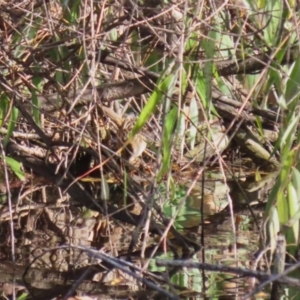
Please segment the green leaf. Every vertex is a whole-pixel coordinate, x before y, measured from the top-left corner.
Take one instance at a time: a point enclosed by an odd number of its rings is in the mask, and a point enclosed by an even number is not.
[[[18,299],[16,300],[25,300],[29,298],[29,297],[28,293],[24,292],[16,298]]]
[[[33,112],[34,118],[36,123],[40,126],[40,118],[39,103],[36,92],[35,88],[34,90],[33,88],[31,92],[32,96],[32,103],[34,104],[33,108]],[[35,86],[38,91],[40,91],[42,90],[42,86],[43,80],[41,77],[34,77],[32,81],[34,86]]]
[[[261,9],[265,8],[266,4],[266,0],[257,0],[257,8],[259,9]]]
[[[268,229],[271,249],[273,252],[276,246],[277,235],[280,230],[280,224],[277,210],[275,206],[272,206],[270,212],[269,216]]]
[[[158,182],[162,178],[165,173],[169,170],[171,154],[171,144],[172,146],[171,140],[174,130],[177,119],[177,114],[178,110],[176,106],[167,114],[165,122],[163,132],[163,155],[162,166],[160,171],[158,175]]]
[[[290,180],[290,172],[292,167],[293,167],[294,156],[294,152],[292,149],[284,158],[283,162],[283,166],[280,173],[280,177],[281,183],[280,181],[281,187],[281,189],[285,189],[286,188],[288,183]]]
[[[289,216],[289,212],[288,209],[287,200],[284,192],[280,190],[277,196],[277,207],[278,217],[280,221],[281,224],[285,224],[288,220]]]
[[[198,124],[199,112],[197,105],[196,99],[193,97],[191,100],[189,108],[189,115],[191,122],[191,124],[189,129],[189,133],[190,149],[193,149],[195,145],[196,139],[197,134],[198,130],[195,124]]]
[[[292,168],[292,179],[293,185],[296,190],[298,199],[300,199],[300,173],[298,169],[294,168]]]
[[[280,188],[278,191],[276,196],[277,200],[277,204],[278,214],[281,224],[284,224],[288,222],[290,215],[289,209],[288,202],[289,199],[286,197],[286,193],[285,191],[290,188],[290,173],[293,165],[294,155],[294,151],[291,151],[286,157],[286,159],[284,160],[282,169],[280,173]]]
[[[292,217],[294,219],[294,223],[289,225],[293,226],[292,227],[295,238],[298,240],[299,228],[299,224],[298,220],[295,219],[295,216],[297,216],[299,212],[299,202],[297,192],[292,183],[291,181],[288,186],[288,198],[289,218],[288,222],[289,221],[290,221]]]
[[[185,142],[184,134],[186,129],[186,118],[184,114],[182,113],[180,113],[178,121],[177,120],[176,135],[175,142],[176,150],[180,150],[179,151],[181,157],[183,154]]]
[[[143,109],[140,114],[129,136],[131,138],[140,132],[140,131],[149,119],[151,116],[156,110],[157,106],[163,99],[165,94],[171,86],[173,86],[175,79],[175,75],[171,74],[170,74],[163,80],[162,81],[154,91]]]
[[[216,45],[215,36],[215,31],[210,31],[207,38],[203,39],[202,44],[202,46],[205,52],[206,61],[205,62],[203,71],[205,86],[205,98],[207,103],[209,104],[207,108],[209,108],[208,109],[210,113],[211,107],[211,93],[212,85],[213,71],[214,61],[213,59],[215,51],[215,43]]]
[[[14,173],[20,180],[24,180],[25,179],[25,175],[21,168],[22,164],[12,158],[8,157],[5,157],[5,160],[7,164]]]
[[[77,22],[80,12],[79,13],[80,8],[81,0],[61,0],[62,7],[64,8],[64,17],[65,21],[67,21],[72,24]]]
[[[206,108],[208,107],[208,104],[206,96],[206,83],[204,79],[204,75],[203,75],[202,71],[199,71],[196,80],[196,90],[203,104],[203,107]]]
[[[299,205],[297,193],[291,182],[290,182],[288,186],[287,195],[288,193],[288,203],[289,217],[288,221],[289,225],[286,231],[286,239],[288,252],[293,255],[294,255],[298,244],[299,236]]]
[[[17,122],[19,112],[17,108],[13,107],[11,113],[9,120],[8,127],[7,135],[5,137],[4,142],[5,147],[9,141],[14,129]]]
[[[294,116],[290,121],[287,128],[285,128],[282,136],[280,140],[280,147],[282,151],[285,149],[289,150],[294,137],[294,134],[296,130],[299,120],[299,116]]]
[[[288,109],[293,110],[294,110],[297,103],[298,103],[298,99],[300,90],[299,77],[300,79],[300,57],[298,57],[295,62],[293,66],[289,77],[286,86],[285,94],[285,98],[287,103]]]
[[[263,85],[265,86],[264,89],[265,93],[268,95],[273,85],[274,85],[279,95],[282,95],[283,94],[282,87],[282,83],[283,83],[280,72],[278,72],[278,70],[276,67],[277,61],[275,65],[275,63],[273,63],[271,69],[270,67],[269,72],[267,84]],[[280,99],[279,104],[283,109],[286,109],[287,108],[285,99],[282,97],[284,99]],[[255,77],[257,81],[257,77],[259,76],[252,76],[250,77]],[[279,58],[281,59],[277,59],[280,61],[282,60],[282,57]],[[251,86],[255,83],[253,81],[252,85],[248,85]]]
[[[281,182],[280,177],[279,175],[268,197],[268,199],[265,210],[265,218],[269,218],[268,217],[272,208],[276,203],[277,199],[277,195],[279,192],[281,188]]]
[[[101,199],[104,200],[109,200],[110,198],[110,193],[109,186],[105,177],[102,173],[101,176]]]
[[[161,53],[156,49],[151,49],[151,53],[149,54],[146,50],[147,59],[144,64],[146,68],[153,72],[158,72],[161,70],[162,66],[161,57]],[[148,46],[152,47],[151,45]]]
[[[267,27],[263,32],[265,37],[266,42],[271,46],[276,46],[279,41],[278,32],[282,16],[282,12],[283,10],[281,1],[274,0],[268,1],[266,1],[266,6],[264,11],[271,15],[270,16],[270,21]]]
[[[256,169],[255,174],[255,181],[258,182],[262,180],[260,171],[258,170],[260,169]]]
[[[3,124],[3,121],[5,117],[5,115],[8,109],[9,105],[9,100],[6,94],[3,93],[0,97],[0,126],[4,125]]]

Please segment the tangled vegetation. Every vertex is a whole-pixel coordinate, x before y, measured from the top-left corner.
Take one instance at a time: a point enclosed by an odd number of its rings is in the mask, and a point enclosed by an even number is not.
[[[45,269],[51,261],[53,272],[76,283],[102,273],[108,270],[119,270],[132,286],[139,282],[144,285],[131,297],[183,299],[181,288],[172,281],[180,268],[177,260],[158,263],[172,266],[166,269],[167,276],[159,276],[150,260],[161,253],[172,252],[173,259],[181,259],[187,264],[205,245],[205,225],[225,214],[230,218],[233,232],[237,232],[235,215],[240,207],[230,195],[230,182],[235,182],[242,192],[242,207],[250,211],[261,234],[257,246],[274,274],[284,273],[285,255],[295,265],[298,258],[300,205],[299,126],[300,65],[299,46],[299,8],[295,1],[217,0],[152,1],[148,0],[100,1],[35,0],[31,1],[0,1],[0,82],[1,184],[1,230],[7,233],[1,237],[1,244],[9,243],[11,262],[20,263],[15,246],[16,234],[47,228],[53,244],[48,241],[43,251],[23,262],[32,268]],[[61,284],[58,290],[34,290],[32,277],[27,290],[41,298],[64,296],[71,297],[75,290],[73,283]],[[257,221],[246,193],[257,190],[265,185],[264,213],[263,220]],[[246,275],[260,280],[260,285],[252,293],[258,292],[271,277],[254,272],[250,274],[244,271]],[[94,294],[114,296],[116,292],[108,289],[106,283]],[[195,268],[221,272],[239,272],[233,270],[219,269],[198,264]],[[299,287],[299,283],[283,276],[275,281]],[[128,263],[132,257],[142,259],[142,266]],[[67,252],[67,259],[57,251],[52,262],[53,249]],[[84,245],[79,241],[89,236],[92,243]],[[204,279],[201,288],[197,287],[197,292],[206,292]],[[80,232],[72,237],[67,227]],[[252,185],[239,184],[252,177]],[[139,292],[149,289],[151,296]],[[272,296],[279,287],[274,283]],[[112,286],[122,285],[114,279]],[[126,296],[120,290],[116,297]],[[90,267],[89,276],[84,273]]]

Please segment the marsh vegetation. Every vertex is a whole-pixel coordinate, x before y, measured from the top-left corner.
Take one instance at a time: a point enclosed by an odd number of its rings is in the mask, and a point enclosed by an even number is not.
[[[275,299],[285,293],[291,298],[300,286],[295,270],[298,266],[300,204],[299,135],[300,56],[299,51],[299,5],[294,1],[218,0],[150,1],[77,1],[44,0],[24,1],[0,1],[0,177],[1,205],[0,212],[1,274],[3,297],[26,299],[78,299],[82,294],[93,299],[177,299],[239,296],[244,300],[258,293],[262,297]]]

